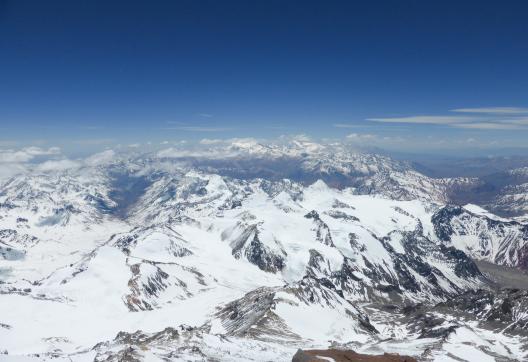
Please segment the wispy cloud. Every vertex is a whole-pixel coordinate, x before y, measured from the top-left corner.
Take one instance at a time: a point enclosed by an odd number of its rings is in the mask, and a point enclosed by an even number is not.
[[[465,108],[453,109],[448,112],[462,113],[458,115],[422,115],[401,117],[367,118],[366,120],[371,122],[390,123],[409,124],[440,125],[462,129],[485,130],[528,130],[528,108],[520,107],[484,107],[482,108]],[[346,128],[352,128],[352,125],[342,124],[337,124],[333,127]]]
[[[79,145],[87,146],[94,145],[101,145],[108,144],[116,142],[116,140],[112,138],[94,138],[90,139],[84,139],[72,140],[71,143]]]
[[[519,125],[527,125],[528,127],[528,117],[515,117],[517,118],[505,119],[499,120],[499,122],[504,123]]]
[[[80,162],[67,159],[63,159],[59,160],[49,160],[37,165],[36,170],[43,172],[48,172],[61,171],[74,168],[77,168],[81,166]]]
[[[353,133],[348,135],[345,137],[349,140],[373,140],[378,138],[378,136],[373,134],[363,134]]]
[[[106,150],[99,153],[94,154],[84,160],[85,164],[92,166],[94,166],[106,164],[111,162],[116,156],[116,152],[113,150]]]
[[[420,116],[399,117],[379,118],[368,118],[367,121],[389,123],[399,123],[422,124],[454,124],[474,121],[480,119],[476,117],[464,116],[438,116],[422,115]]]
[[[192,132],[223,132],[232,130],[232,128],[224,127],[219,127],[199,126],[180,126],[176,127],[168,127],[163,129],[168,130],[176,130]]]
[[[223,143],[224,141],[225,140],[217,139],[212,139],[204,138],[199,141],[200,144],[205,145],[209,145]]]
[[[45,149],[38,147],[28,147],[18,150],[10,150],[12,149],[4,150],[0,150],[0,163],[20,163],[27,162],[38,156],[43,156],[56,155],[60,154],[60,148],[56,147]]]
[[[53,157],[59,155],[61,152],[60,148],[56,147],[45,148],[35,147],[26,147],[24,148],[15,150],[13,149],[0,149],[0,180],[26,171],[30,165],[29,162],[40,156],[46,156]]]
[[[338,128],[357,128],[362,127],[354,124],[339,123],[335,123],[334,125],[333,123],[333,127]]]
[[[451,126],[458,128],[471,129],[494,130],[516,130],[523,129],[523,127],[519,125],[506,123],[488,122],[475,122],[477,123],[455,124]]]
[[[199,113],[197,114],[196,115],[203,118],[212,118],[213,116],[212,114],[206,113]]]
[[[351,143],[360,145],[365,146],[383,146],[399,144],[405,141],[404,137],[397,136],[393,136],[381,135],[369,133],[351,133],[346,136],[346,140]]]
[[[467,113],[483,114],[502,115],[519,115],[528,114],[528,108],[520,107],[484,107],[480,108],[464,108],[454,109],[450,112]]]

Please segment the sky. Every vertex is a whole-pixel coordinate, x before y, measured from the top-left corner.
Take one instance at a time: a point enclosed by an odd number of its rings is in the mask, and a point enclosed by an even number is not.
[[[300,134],[319,139],[334,139],[403,152],[459,153],[465,149],[488,154],[498,150],[521,152],[528,142],[528,2],[524,1],[206,1],[52,1],[0,0],[0,149],[22,147],[61,148],[70,152],[110,148],[118,144],[139,144],[247,137],[266,138]]]

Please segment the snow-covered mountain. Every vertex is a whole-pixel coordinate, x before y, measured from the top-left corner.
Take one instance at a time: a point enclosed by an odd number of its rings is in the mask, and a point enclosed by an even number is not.
[[[464,208],[459,206],[446,206],[436,212],[433,216],[432,220],[439,239],[456,248],[464,251],[469,255],[477,259],[491,262],[496,264],[517,267],[524,269],[528,268],[528,225],[515,221],[497,217],[474,205],[470,205]]]
[[[449,200],[449,189],[473,184],[475,180],[464,178],[440,179],[430,178],[414,170],[410,163],[398,161],[379,154],[357,151],[342,143],[321,144],[306,140],[295,140],[291,142],[278,144],[270,143],[263,144],[251,139],[224,143],[214,144],[207,151],[193,152],[172,148],[157,153],[157,157],[166,160],[177,160],[202,171],[240,179],[251,179],[260,178],[277,181],[287,179],[308,185],[320,180],[332,187],[353,189],[356,194],[375,194],[398,200],[410,200],[417,199],[445,203]]]
[[[498,195],[494,197],[492,201],[484,206],[499,213],[514,216],[522,216],[528,214],[528,166],[507,171],[499,175],[503,183],[499,189]]]
[[[458,204],[470,203],[478,205],[498,215],[505,217],[516,217],[522,219],[528,215],[528,167],[522,167],[467,179],[467,182],[457,183],[448,188],[451,201]]]
[[[446,206],[446,187],[466,180],[435,180],[419,174],[408,165],[383,156],[354,153],[339,145],[320,145],[301,140],[289,145],[263,145],[243,141],[219,146],[214,154],[192,154],[176,149],[145,155],[123,156],[102,164],[81,163],[78,167],[58,172],[31,171],[8,180],[0,188],[0,310],[10,311],[0,315],[0,350],[7,354],[1,358],[95,360],[190,360],[289,361],[297,348],[339,346],[364,353],[397,352],[426,360],[446,360],[448,355],[461,359],[474,352],[489,359],[522,360],[526,325],[520,322],[506,334],[485,324],[482,316],[458,318],[462,302],[445,304],[472,293],[486,293],[494,309],[502,299],[470,257],[505,265],[523,267],[525,225],[488,214],[474,206],[458,207]],[[525,295],[516,295],[516,309],[522,313]],[[497,326],[505,327],[514,320],[498,316]]]

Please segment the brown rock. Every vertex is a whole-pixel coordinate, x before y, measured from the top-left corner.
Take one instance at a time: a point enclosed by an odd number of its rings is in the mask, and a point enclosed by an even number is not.
[[[330,357],[336,362],[418,362],[415,358],[393,354],[386,353],[382,355],[372,355],[360,354],[350,350],[338,350],[334,349],[322,350],[301,350],[299,349],[292,359],[292,362],[327,362],[327,360],[317,357]]]

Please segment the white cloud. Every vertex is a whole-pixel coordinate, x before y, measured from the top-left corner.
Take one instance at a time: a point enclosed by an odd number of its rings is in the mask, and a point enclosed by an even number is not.
[[[225,142],[223,141],[225,140],[217,139],[211,139],[205,138],[201,140],[200,139],[199,143],[205,145],[217,144]]]
[[[173,127],[163,128],[166,130],[176,130],[192,132],[223,132],[228,131],[233,129],[231,128],[223,127],[219,127],[197,126],[179,126],[177,127]]]
[[[167,158],[184,157],[180,155],[182,151],[172,147],[162,150],[160,150],[157,154],[158,157],[163,158]]]
[[[528,117],[515,117],[517,118],[507,119],[502,119],[497,121],[497,122],[502,123],[512,124],[519,125],[527,125],[528,127]]]
[[[28,147],[30,148],[25,148],[26,152],[36,156],[41,155],[55,155],[60,154],[61,151],[59,147],[51,147],[46,150],[38,147]]]
[[[346,136],[346,140],[354,144],[369,145],[383,146],[384,145],[395,144],[403,142],[405,140],[401,137],[391,136],[382,136],[375,134],[351,133]]]
[[[366,120],[374,122],[393,123],[427,124],[454,124],[474,121],[479,119],[475,117],[465,116],[433,116],[423,115],[421,116],[398,117],[386,118],[369,118]]]
[[[116,155],[115,151],[111,150],[105,150],[105,151],[98,153],[95,154],[85,159],[85,164],[92,166],[107,164],[111,162],[115,159]]]
[[[39,171],[44,172],[57,171],[61,171],[80,167],[81,165],[79,162],[67,159],[64,159],[60,160],[49,160],[37,165],[36,169]]]
[[[516,107],[485,107],[481,108],[462,108],[450,110],[451,112],[466,113],[469,115],[445,115],[435,116],[427,115],[403,117],[373,118],[368,118],[367,121],[389,123],[420,124],[433,124],[465,129],[496,130],[528,130],[528,123],[528,108]],[[344,128],[354,127],[346,124],[337,124],[333,127]]]
[[[290,136],[289,137],[292,141],[307,142],[312,142],[312,138],[309,136],[305,134],[299,134]],[[288,136],[287,137],[288,139]]]
[[[4,164],[0,164],[0,182],[17,174],[23,173],[27,171],[27,169],[26,165],[18,163],[8,163]]]
[[[199,157],[214,158],[212,159],[219,158],[232,157],[238,155],[238,152],[228,150],[224,149],[183,149],[171,147],[166,149],[162,150],[157,153],[157,156],[161,158],[179,158],[192,157],[201,158]]]
[[[55,155],[60,154],[60,148],[56,147],[45,149],[38,147],[28,147],[18,150],[14,150],[10,149],[6,150],[0,150],[0,163],[23,163],[28,162],[34,158],[38,156],[51,155]]]
[[[345,137],[349,140],[369,140],[376,139],[377,137],[377,135],[371,134],[363,134],[353,133],[348,135]]]
[[[22,151],[6,150],[4,151],[0,151],[0,163],[18,163],[27,162],[33,158],[34,156]]]
[[[8,178],[20,173],[26,172],[29,166],[28,162],[39,156],[47,156],[60,154],[60,149],[57,147],[52,147],[47,149],[38,147],[28,147],[17,150],[11,149],[4,150],[0,150],[0,179]]]
[[[450,112],[468,113],[487,114],[499,115],[503,115],[528,114],[528,108],[518,107],[484,107],[480,108],[464,108],[454,109]]]
[[[524,129],[520,126],[515,124],[502,123],[494,122],[475,122],[477,123],[457,124],[452,125],[453,127],[467,129],[493,130],[515,130]]]
[[[203,157],[216,159],[220,158],[233,157],[238,156],[246,152],[251,152],[256,147],[258,147],[258,141],[253,138],[214,139],[204,138],[194,145],[184,146],[185,141],[180,141],[181,146],[171,147],[161,150],[157,154],[159,158],[176,158],[195,157],[199,158]]]
[[[339,128],[358,128],[358,125],[342,123],[337,123],[332,125],[334,126],[332,127]]]

